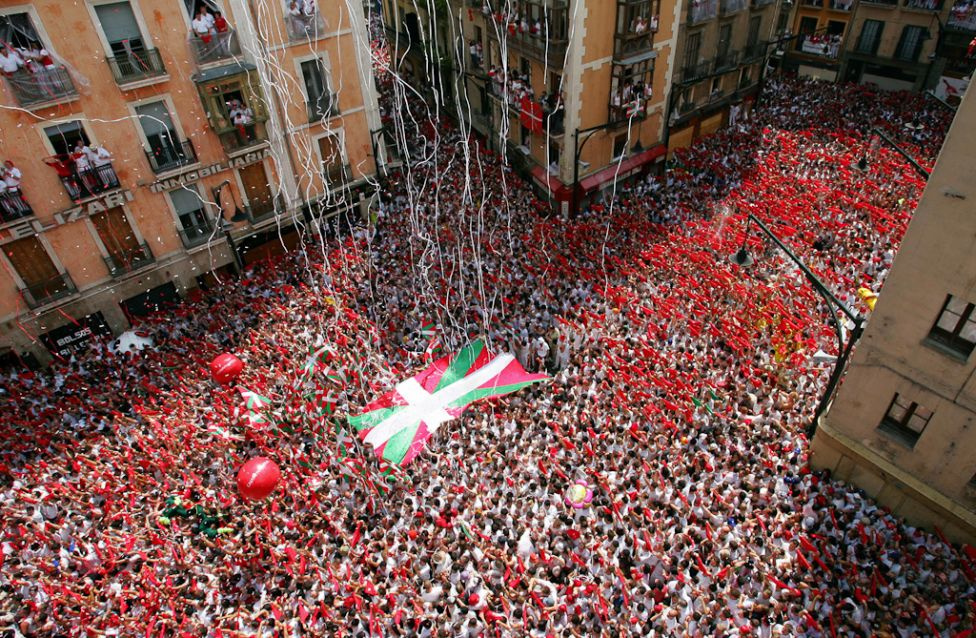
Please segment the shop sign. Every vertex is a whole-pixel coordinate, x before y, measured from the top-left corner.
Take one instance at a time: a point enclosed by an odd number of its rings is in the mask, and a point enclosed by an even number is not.
[[[220,173],[230,169],[240,168],[260,161],[272,155],[270,147],[266,147],[260,150],[248,153],[225,162],[215,163],[197,170],[187,172],[171,179],[156,182],[149,185],[150,192],[157,193],[172,190],[197,181],[206,177]]]

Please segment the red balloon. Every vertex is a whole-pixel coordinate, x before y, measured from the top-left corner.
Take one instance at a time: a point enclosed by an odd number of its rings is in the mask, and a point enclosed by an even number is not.
[[[244,366],[243,362],[235,355],[228,353],[223,353],[214,358],[210,364],[210,368],[211,374],[214,380],[223,385],[229,384],[241,374]]]
[[[281,477],[279,468],[271,459],[264,457],[257,457],[250,460],[241,467],[237,477],[238,490],[245,498],[255,500],[263,499],[272,493]]]

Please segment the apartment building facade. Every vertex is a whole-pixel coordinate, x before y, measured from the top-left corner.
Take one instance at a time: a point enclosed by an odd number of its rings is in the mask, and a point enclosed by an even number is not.
[[[971,90],[963,100],[951,129],[836,398],[819,424],[811,446],[812,466],[830,469],[836,478],[851,482],[913,524],[940,529],[953,540],[976,543],[976,386],[976,222],[972,203],[976,196],[976,163],[972,162],[976,141],[976,98]]]
[[[137,316],[184,296],[188,290],[296,242],[296,221],[311,229],[326,216],[362,206],[370,190],[364,187],[384,161],[382,141],[371,134],[380,124],[361,7],[271,0],[87,0],[74,3],[44,0],[28,3],[5,0],[0,3],[0,28],[6,45],[0,54],[5,73],[0,106],[0,158],[10,162],[0,208],[0,359],[67,357],[92,339],[120,333]]]
[[[654,0],[532,0],[512,4],[493,0],[452,0],[434,17],[428,2],[419,13],[408,0],[384,0],[383,15],[389,38],[411,44],[406,49],[391,42],[394,60],[410,60],[409,72],[422,83],[437,87],[421,69],[449,68],[450,78],[458,78],[456,87],[441,82],[459,120],[479,133],[492,149],[506,153],[514,167],[526,176],[555,209],[566,212],[601,199],[601,193],[616,182],[656,168],[662,160],[667,88],[671,79],[674,43],[677,33],[677,7]]]
[[[959,12],[953,3],[940,0],[861,0],[854,10],[839,69],[839,77],[846,81],[872,83],[887,89],[920,90],[937,87],[945,74],[951,92],[958,92],[959,80],[972,73],[973,61],[965,51],[975,32],[972,18],[965,11]]]
[[[769,42],[773,39],[779,7],[777,0],[690,0],[680,12],[681,23],[676,56],[678,70],[672,78],[671,99],[668,106],[669,150],[686,146],[699,137],[712,132],[741,116],[747,116],[759,90]]]

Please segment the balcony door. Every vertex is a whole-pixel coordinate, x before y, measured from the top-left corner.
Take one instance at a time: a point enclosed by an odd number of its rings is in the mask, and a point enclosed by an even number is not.
[[[307,98],[310,119],[317,120],[331,115],[334,107],[332,94],[329,85],[327,72],[321,59],[315,58],[300,63]]]
[[[317,140],[322,166],[322,173],[329,187],[341,186],[342,179],[344,174],[343,168],[344,164],[341,140],[337,135],[324,135]]]
[[[246,199],[253,216],[259,217],[274,211],[274,196],[269,185],[265,167],[263,162],[257,162],[239,169],[238,172]]]
[[[135,107],[135,111],[151,154],[160,167],[176,166],[182,163],[183,155],[176,129],[165,102],[157,101]]]
[[[72,121],[44,128],[44,132],[56,154],[69,154],[73,152],[75,147],[80,140],[84,146],[90,146],[90,139],[79,120]]]
[[[3,246],[4,253],[34,299],[43,299],[55,296],[63,292],[67,285],[58,270],[42,242],[35,236],[12,241]]]
[[[142,257],[140,243],[133,230],[122,207],[114,207],[104,212],[93,215],[90,218],[107,253],[116,268],[125,269],[129,268],[134,261],[139,261]]]
[[[94,8],[103,32],[111,50],[112,55],[132,65],[132,75],[138,74],[145,71],[139,68],[142,62],[137,55],[145,50],[145,45],[135,16],[129,1],[123,1],[97,5]]]

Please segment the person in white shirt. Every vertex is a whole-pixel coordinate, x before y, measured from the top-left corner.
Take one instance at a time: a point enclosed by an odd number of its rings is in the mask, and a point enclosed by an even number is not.
[[[5,75],[9,76],[15,73],[23,67],[24,61],[20,54],[11,47],[7,46],[0,50],[0,69]]]
[[[201,39],[206,45],[211,42],[214,31],[214,19],[205,6],[200,6],[197,15],[191,22],[191,26],[195,35]]]

